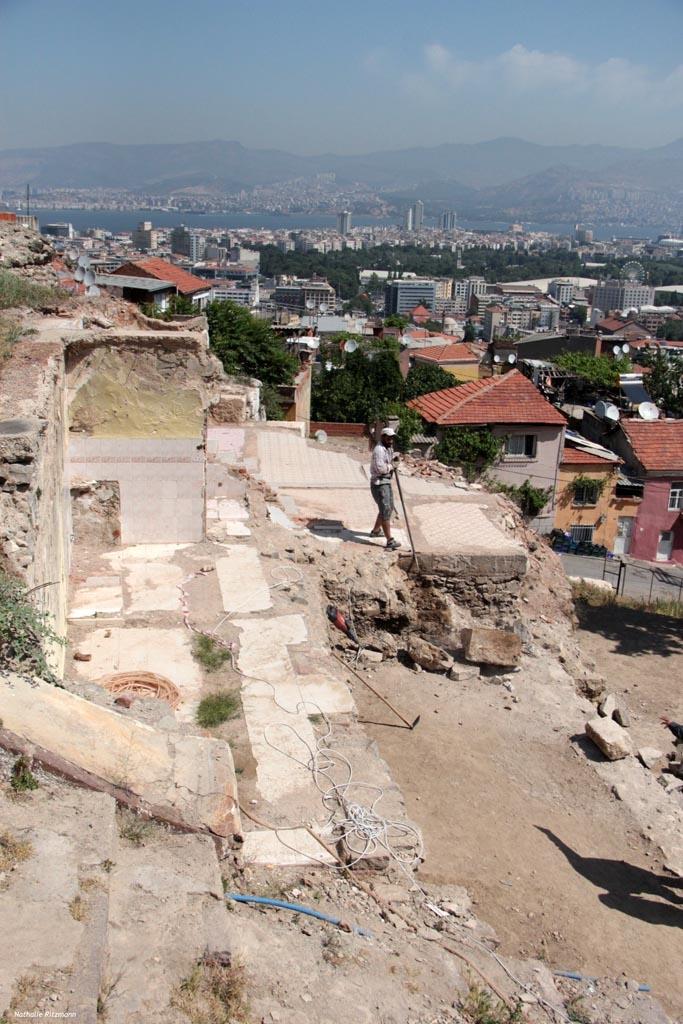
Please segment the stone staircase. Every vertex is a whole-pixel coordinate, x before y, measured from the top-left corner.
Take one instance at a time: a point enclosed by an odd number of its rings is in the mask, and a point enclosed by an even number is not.
[[[145,1024],[186,1021],[185,1015],[171,1005],[174,991],[207,951],[221,953],[230,950],[228,918],[214,841],[207,835],[172,834],[158,824],[121,819],[111,796],[75,788],[50,779],[36,791],[13,799],[0,795],[0,836],[8,835],[24,844],[22,859],[0,877],[0,1013],[10,1018],[23,1011],[75,1019],[81,1024]]]

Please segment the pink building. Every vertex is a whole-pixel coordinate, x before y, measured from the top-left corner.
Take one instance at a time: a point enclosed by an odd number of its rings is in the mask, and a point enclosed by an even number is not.
[[[647,421],[635,419],[621,421],[619,442],[613,445],[624,458],[631,474],[643,479],[643,497],[639,506],[629,552],[632,557],[645,560],[683,564],[683,420],[668,420]]]

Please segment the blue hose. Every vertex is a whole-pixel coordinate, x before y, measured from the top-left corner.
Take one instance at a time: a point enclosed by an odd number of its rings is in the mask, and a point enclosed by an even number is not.
[[[301,913],[337,926],[341,925],[341,919],[330,916],[319,911],[299,904],[261,896],[232,893],[226,893],[226,898],[243,903],[254,903],[292,911],[297,913]],[[363,937],[372,938],[372,934],[368,931],[352,924],[351,928],[353,932]]]
[[[554,975],[560,977],[567,978],[572,980],[581,981],[597,982],[597,978],[590,976],[586,976],[576,971],[553,971]],[[648,984],[639,984],[638,991],[643,992],[650,992],[652,987]]]

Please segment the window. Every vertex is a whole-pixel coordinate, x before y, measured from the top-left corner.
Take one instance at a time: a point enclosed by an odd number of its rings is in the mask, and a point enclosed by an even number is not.
[[[578,543],[585,542],[592,543],[593,532],[594,526],[577,525],[571,526],[571,537],[572,541]]]
[[[578,506],[596,506],[600,491],[600,487],[597,481],[594,483],[587,483],[578,485],[574,487],[573,498],[573,505]]]
[[[672,482],[669,497],[668,511],[683,510],[683,481],[679,481],[677,482]]]
[[[528,434],[524,435],[520,434],[518,435],[510,435],[506,437],[504,450],[506,455],[514,457],[518,457],[530,459],[534,459],[536,455],[536,435]]]

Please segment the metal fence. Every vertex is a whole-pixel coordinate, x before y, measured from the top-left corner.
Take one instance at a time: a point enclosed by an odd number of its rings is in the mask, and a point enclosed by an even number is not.
[[[653,566],[625,557],[616,558],[604,556],[602,579],[611,583],[617,595],[640,597],[649,602],[659,599],[679,601],[683,601],[683,571],[674,568]]]

